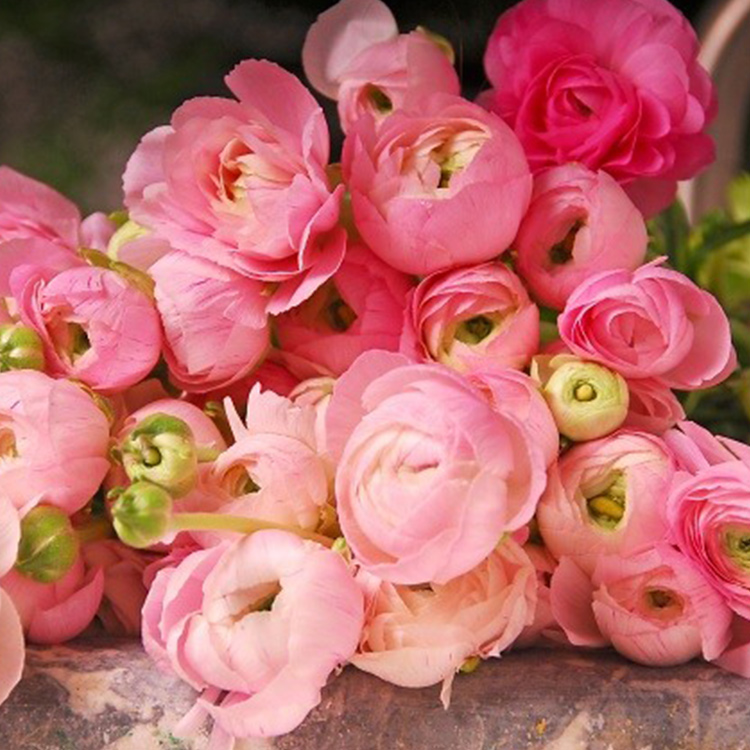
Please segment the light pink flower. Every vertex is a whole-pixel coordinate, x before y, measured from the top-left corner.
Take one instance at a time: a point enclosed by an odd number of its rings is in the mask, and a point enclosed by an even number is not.
[[[389,265],[408,273],[423,275],[441,270],[488,261],[507,249],[515,236],[531,195],[531,178],[523,151],[513,133],[499,118],[458,97],[435,94],[414,110],[395,112],[377,128],[370,118],[361,118],[346,138],[343,156],[344,176],[351,193],[355,224],[366,244]]]
[[[0,585],[13,601],[29,641],[42,644],[62,643],[80,634],[94,619],[102,598],[104,587],[104,576],[102,571],[97,569],[86,572],[83,559],[79,556],[72,568],[62,579],[52,584],[40,583],[13,570],[0,579]]]
[[[315,427],[316,446],[319,453],[323,454],[327,452],[326,425],[327,410],[330,403],[335,383],[335,379],[328,377],[320,377],[303,381],[296,386],[289,395],[290,400],[299,405],[314,407],[316,416]]]
[[[337,225],[343,186],[332,190],[325,172],[329,155],[328,131],[321,107],[294,76],[268,61],[249,60],[239,64],[224,80],[238,99],[198,98],[186,102],[175,112],[170,125],[157,128],[146,135],[129,161],[124,177],[125,201],[133,219],[169,242],[175,250],[215,262],[250,278],[268,282],[267,309],[274,314],[298,305],[336,271],[345,250],[345,231]]]
[[[750,618],[750,463],[735,460],[720,463],[701,469],[693,476],[682,474],[670,490],[667,509],[671,532],[674,540],[685,555],[692,559],[733,610],[745,618]]]
[[[362,245],[350,244],[343,262],[336,274],[309,299],[296,308],[276,318],[275,323],[278,345],[283,353],[283,360],[293,372],[301,377],[311,377],[321,375],[338,375],[345,371],[360,354],[370,349],[397,350],[402,326],[407,293],[414,283],[407,276],[391,268]]]
[[[690,421],[682,421],[674,428],[665,433],[663,438],[676,458],[678,469],[683,472],[687,472],[694,475],[710,467],[728,462],[742,461],[750,467],[750,446],[727,437],[714,435],[710,431],[698,424]]]
[[[616,181],[603,171],[594,172],[579,164],[566,164],[543,172],[535,177],[532,200],[513,245],[517,253],[517,270],[536,299],[550,308],[562,309],[573,290],[585,279],[601,271],[620,269],[635,270],[645,259],[648,237],[643,217]]]
[[[24,643],[22,626],[13,602],[0,586],[0,705],[4,702],[21,677],[24,663]],[[20,527],[18,514],[11,502],[0,496],[0,577],[4,576],[15,565],[20,537]]]
[[[423,687],[445,681],[444,698],[446,703],[454,674],[470,656],[493,657],[508,649],[526,626],[532,623],[536,604],[536,572],[529,558],[518,544],[508,539],[475,568],[445,583],[416,588],[383,582],[361,570],[357,577],[368,592],[367,614],[358,653],[350,660],[356,667],[394,684],[406,687]]]
[[[163,324],[165,342],[164,353],[174,382],[187,391],[208,391],[224,388],[248,375],[263,359],[270,345],[263,283],[243,276],[210,261],[181,253],[170,253],[156,262],[148,271],[156,283],[155,294],[156,304]]]
[[[138,382],[150,372],[158,361],[161,344],[161,330],[156,309],[146,294],[115,272],[104,268],[82,265],[54,274],[39,266],[21,266],[11,276],[9,285],[18,303],[21,320],[38,332],[44,344],[46,370],[52,375],[75,378],[100,391],[111,392],[122,390]]]
[[[223,545],[191,554],[176,568],[162,570],[157,576],[144,606],[143,638],[147,650],[160,666],[170,668],[195,688],[204,691],[198,705],[210,714],[222,732],[236,737],[273,736],[292,731],[320,701],[320,692],[332,671],[351,657],[358,642],[364,615],[363,596],[340,555],[281,531],[260,531],[231,545]]]
[[[8,572],[15,564],[18,552],[18,547],[20,539],[20,519],[17,510],[11,501],[4,496],[0,496],[0,577]]]
[[[705,130],[716,111],[715,93],[709,76],[697,61],[699,46],[695,33],[683,15],[665,0],[603,0],[594,5],[588,0],[524,0],[499,18],[485,53],[485,69],[494,88],[482,97],[484,105],[501,115],[514,129],[525,149],[534,170],[574,160],[594,170],[604,169],[625,186],[636,203],[649,216],[667,206],[674,197],[677,180],[691,178],[714,159],[714,145]]]
[[[430,275],[421,282],[410,297],[400,348],[403,353],[419,361],[437,361],[462,373],[510,368],[523,369],[539,348],[539,310],[530,300],[521,280],[502,263],[494,262],[474,267],[452,270]]]
[[[335,459],[340,457],[336,479],[336,498],[341,528],[359,564],[369,572],[392,583],[415,584],[426,582],[443,583],[472,569],[491,553],[504,532],[521,528],[531,517],[546,480],[545,455],[515,416],[494,410],[479,391],[460,376],[438,365],[414,365],[398,355],[381,352],[364,353],[336,383],[327,416],[328,449]]]
[[[718,384],[727,377],[736,366],[736,356],[726,315],[715,298],[678,272],[661,266],[656,260],[632,272],[625,270],[604,272],[586,280],[573,292],[557,321],[561,337],[574,354],[600,362],[614,369],[627,378],[657,378],[666,386],[683,390],[695,390]]]
[[[546,545],[557,558],[570,557],[587,573],[592,573],[599,555],[608,553],[625,555],[666,539],[667,533],[664,499],[674,472],[673,460],[664,443],[657,437],[644,433],[621,431],[608,437],[575,446],[561,457],[557,471],[551,473],[549,483],[536,511],[539,529]]]
[[[708,660],[714,659],[724,651],[730,639],[731,612],[700,572],[683,554],[668,545],[659,545],[628,556],[609,555],[599,558],[591,580],[568,558],[563,558],[553,576],[551,590],[553,612],[573,645],[592,646],[611,645],[619,652],[633,661],[654,666],[669,666],[683,663],[701,655]]]
[[[0,373],[0,450],[2,454],[0,477],[4,494],[18,510],[30,508],[41,500],[71,513],[83,507],[93,496],[108,470],[109,425],[105,416],[82,389],[66,381],[53,379],[37,371],[24,370]]]
[[[630,429],[648,432],[661,435],[685,418],[685,412],[680,402],[674,394],[671,389],[656,379],[648,378],[646,379],[631,379],[627,381],[629,394],[629,409],[623,426]]]
[[[408,34],[399,35],[396,22],[387,6],[379,0],[342,0],[319,16],[308,31],[302,53],[303,66],[308,80],[322,94],[338,101],[339,118],[345,133],[360,116],[371,116],[378,120],[388,115],[395,109],[408,108],[433,93],[440,92],[456,95],[460,93],[460,84],[455,70],[444,49],[420,29]]]

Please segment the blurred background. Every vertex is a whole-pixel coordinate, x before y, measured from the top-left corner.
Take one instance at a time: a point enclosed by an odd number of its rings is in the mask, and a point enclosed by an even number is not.
[[[142,134],[168,120],[172,110],[187,98],[199,95],[225,95],[222,78],[238,61],[251,57],[266,57],[301,75],[299,60],[304,34],[317,15],[332,4],[332,0],[165,0],[2,0],[0,7],[0,161],[48,183],[77,201],[85,211],[116,209],[120,202],[120,178],[126,161]],[[512,4],[512,0],[392,0],[390,4],[404,32],[421,24],[447,37],[454,44],[466,96],[473,96],[486,85],[480,59],[497,15]],[[674,3],[694,22],[704,13],[709,0],[689,0]]]

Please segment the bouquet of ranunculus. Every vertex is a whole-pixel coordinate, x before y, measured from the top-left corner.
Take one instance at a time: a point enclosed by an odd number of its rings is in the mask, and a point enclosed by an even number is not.
[[[674,665],[699,657],[750,677],[750,446],[702,427],[685,416],[726,383],[748,403],[750,386],[737,364],[749,362],[747,213],[747,182],[736,183],[733,216],[713,216],[690,234],[676,206],[645,223],[673,201],[677,184],[712,162],[713,145],[705,130],[717,108],[710,78],[697,61],[698,43],[689,23],[665,0],[523,0],[499,18],[484,56],[491,87],[475,103],[461,97],[450,43],[422,29],[403,34],[380,0],[340,0],[310,27],[301,57],[313,88],[336,101],[345,139],[340,163],[331,163],[327,123],[314,97],[294,76],[266,60],[243,61],[225,78],[231,97],[191,99],[140,141],[123,174],[125,212],[87,216],[55,191],[4,166],[0,172],[0,702],[21,678],[25,642],[57,643],[80,634],[96,616],[111,633],[140,635],[154,662],[199,691],[195,708],[174,731],[184,736],[211,718],[213,750],[232,747],[235,738],[289,733],[314,709],[330,676],[346,663],[400,686],[441,684],[446,706],[454,676],[512,648],[543,642],[613,648],[641,664]]]

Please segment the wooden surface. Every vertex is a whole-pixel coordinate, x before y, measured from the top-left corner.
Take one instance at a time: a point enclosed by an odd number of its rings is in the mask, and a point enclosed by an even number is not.
[[[444,711],[439,701],[439,687],[420,690],[399,689],[348,667],[326,690],[321,704],[295,733],[275,740],[240,742],[236,750],[457,750],[522,750],[529,747],[550,750],[750,750],[750,683],[700,662],[673,669],[652,669],[631,664],[608,652],[594,653],[530,650],[481,665],[475,673],[456,677],[450,710]],[[135,642],[102,642],[78,643],[54,649],[30,649],[25,679],[0,711],[0,749],[10,750],[204,750],[205,736],[184,744],[169,733],[175,721],[193,704],[192,690],[157,671]]]

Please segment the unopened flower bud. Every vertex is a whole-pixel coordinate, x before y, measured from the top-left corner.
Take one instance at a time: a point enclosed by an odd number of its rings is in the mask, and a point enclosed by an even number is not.
[[[159,542],[170,529],[173,501],[169,493],[160,486],[142,481],[135,483],[120,493],[111,507],[111,513],[115,530],[121,541],[132,547],[145,548]]]
[[[160,486],[166,490],[174,497],[182,497],[196,486],[198,475],[198,455],[192,431],[186,422],[174,416],[162,413],[154,413],[139,422],[121,446],[122,462],[127,475],[133,482],[146,481]]]
[[[127,218],[110,238],[107,249],[107,254],[113,261],[118,261],[120,249],[126,244],[132,241],[146,236],[150,234],[150,230]]]
[[[5,324],[0,327],[0,371],[4,372],[10,370],[30,369],[43,371],[45,363],[42,340],[34,330],[25,326],[17,324]]]
[[[629,395],[626,381],[617,373],[601,365],[564,356],[552,357],[547,375],[542,380],[542,390],[561,434],[574,441],[587,441],[602,437],[616,430],[624,421],[628,413]]]
[[[15,568],[19,573],[40,583],[49,584],[54,583],[63,578],[70,570],[77,559],[79,548],[78,538],[69,518],[63,510],[50,506],[37,506],[27,513],[21,522],[21,536],[17,560]]]

